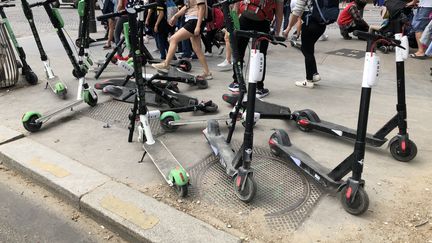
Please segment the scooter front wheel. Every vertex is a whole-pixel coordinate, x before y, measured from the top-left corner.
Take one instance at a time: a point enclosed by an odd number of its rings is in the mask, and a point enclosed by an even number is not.
[[[397,139],[392,139],[393,141],[390,145],[390,151],[393,157],[397,160],[403,162],[408,162],[410,161],[416,156],[417,152],[417,148],[416,144],[412,141],[408,139],[404,140],[401,142]]]
[[[192,68],[192,64],[189,61],[185,60],[180,60],[179,63],[178,67],[183,71],[186,72],[190,72]]]
[[[36,121],[40,116],[36,114],[32,114],[27,120],[23,122],[23,125],[26,130],[30,132],[35,132],[39,131],[42,126],[42,122],[36,122]]]
[[[246,203],[248,203],[252,201],[256,193],[257,189],[257,185],[254,179],[251,175],[248,175],[245,182],[244,183],[244,187],[242,191],[241,189],[241,185],[238,180],[240,180],[240,179],[237,174],[234,179],[234,184],[233,182],[234,190],[234,191],[237,197],[242,201]]]
[[[350,196],[352,195],[350,190],[353,190],[349,187],[345,186],[342,190],[340,200],[341,198],[341,203],[344,209],[349,213],[353,215],[360,215],[367,211],[367,210],[369,206],[369,200],[368,196],[363,187],[359,187],[357,192],[353,201],[352,202]]]

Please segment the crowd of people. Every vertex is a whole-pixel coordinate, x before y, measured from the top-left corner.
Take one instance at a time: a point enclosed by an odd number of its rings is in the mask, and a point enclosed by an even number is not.
[[[304,57],[306,80],[294,82],[296,86],[309,88],[313,88],[315,84],[321,80],[314,55],[315,45],[319,39],[326,40],[325,30],[329,23],[337,22],[342,38],[346,40],[353,39],[349,34],[356,30],[367,31],[381,31],[387,25],[396,18],[403,18],[405,34],[412,33],[412,44],[416,46],[417,51],[411,54],[411,58],[424,59],[432,56],[432,46],[431,42],[432,30],[432,0],[397,0],[375,1],[374,5],[380,6],[384,24],[380,26],[370,26],[363,17],[363,12],[368,0],[353,0],[342,4],[343,8],[338,13],[333,21],[327,21],[321,11],[323,0],[243,0],[231,6],[231,16],[234,22],[235,28],[245,30],[254,30],[262,32],[281,34],[287,37],[294,27],[293,37],[301,40],[301,51]],[[156,1],[157,8],[148,10],[145,21],[146,35],[154,37],[162,62],[151,65],[162,72],[168,72],[171,61],[177,58],[190,60],[198,58],[203,70],[200,76],[205,79],[210,80],[213,76],[206,59],[213,55],[214,46],[218,55],[222,55],[225,50],[225,60],[217,66],[219,70],[232,70],[232,54],[229,42],[229,34],[224,28],[224,18],[221,10],[217,7],[213,7],[213,0],[182,0],[175,2],[171,0],[148,0],[149,2]],[[116,19],[110,19],[108,23],[109,34],[107,44],[102,48],[111,49],[114,43],[119,44],[122,29],[127,17]],[[260,52],[264,54],[264,74],[261,80],[257,82],[257,97],[261,98],[269,95],[269,90],[264,86],[268,41],[262,41],[259,47]],[[104,13],[114,12],[123,10],[128,0],[105,0],[103,8]],[[244,37],[237,37],[239,58],[240,63],[243,64],[249,39]],[[235,92],[239,90],[238,81],[234,73],[228,86],[229,90]],[[117,59],[124,59],[128,57],[119,50]],[[386,30],[395,33],[401,30]],[[342,6],[337,2],[338,9]],[[175,9],[171,11],[174,3]]]

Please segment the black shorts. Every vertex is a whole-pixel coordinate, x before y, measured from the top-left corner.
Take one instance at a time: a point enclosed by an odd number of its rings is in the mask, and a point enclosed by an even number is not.
[[[194,34],[195,29],[198,21],[197,19],[190,19],[192,20],[188,20],[183,26],[183,28],[187,30],[189,32],[193,34]],[[200,31],[202,32],[204,30],[205,24],[203,20],[201,26]]]

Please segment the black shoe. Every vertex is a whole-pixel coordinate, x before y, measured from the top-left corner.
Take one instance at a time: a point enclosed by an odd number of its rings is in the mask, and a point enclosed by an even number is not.
[[[261,88],[263,89],[257,89],[256,92],[256,97],[258,98],[262,98],[268,95],[269,95],[269,90],[265,88]]]
[[[347,31],[343,30],[340,30],[340,32],[344,40],[351,40],[352,38]]]

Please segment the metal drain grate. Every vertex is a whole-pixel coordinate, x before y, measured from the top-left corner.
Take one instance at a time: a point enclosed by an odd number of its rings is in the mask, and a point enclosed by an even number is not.
[[[259,209],[264,212],[267,225],[273,230],[295,230],[309,213],[322,194],[322,192],[317,185],[296,168],[287,163],[276,158],[270,154],[267,150],[260,148],[254,148],[254,154],[253,167],[255,170],[255,177],[258,187],[256,196],[252,203],[246,204],[240,201],[234,193],[232,181],[226,175],[224,170],[218,161],[217,157],[211,155],[202,162],[196,165],[189,170],[191,177],[196,179],[192,182],[193,188],[190,192],[192,195],[210,203],[232,210],[236,213],[241,212],[250,212],[255,209]]]
[[[128,116],[133,105],[128,103],[112,100],[106,102],[102,103],[98,103],[98,105],[91,109],[88,109],[82,113],[84,115],[94,119],[116,126],[128,129],[129,121]],[[150,124],[151,130],[154,135],[158,135],[163,134],[163,130],[160,126],[159,120],[155,119],[151,119]]]

